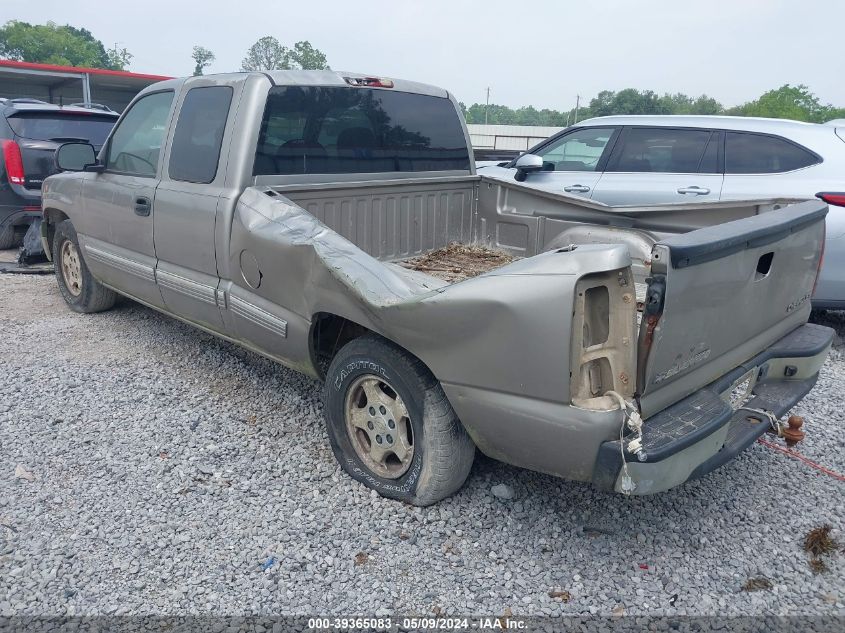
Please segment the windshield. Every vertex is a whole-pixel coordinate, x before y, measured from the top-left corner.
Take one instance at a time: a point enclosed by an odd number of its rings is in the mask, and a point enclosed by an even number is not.
[[[44,140],[63,141],[80,140],[88,142],[96,146],[102,146],[116,121],[117,117],[94,114],[51,112],[33,112],[29,113],[18,113],[8,118],[9,124],[16,135],[33,140]]]

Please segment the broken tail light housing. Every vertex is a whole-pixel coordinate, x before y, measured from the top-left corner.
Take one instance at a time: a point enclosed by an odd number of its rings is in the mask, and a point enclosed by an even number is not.
[[[2,140],[2,150],[6,172],[8,179],[11,184],[24,185],[25,179],[22,158],[19,145],[14,140]]]
[[[350,85],[354,86],[363,87],[393,88],[394,84],[393,80],[385,78],[369,77],[344,77],[345,81]]]

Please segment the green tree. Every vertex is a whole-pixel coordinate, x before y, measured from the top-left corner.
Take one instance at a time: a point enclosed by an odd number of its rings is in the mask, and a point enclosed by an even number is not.
[[[325,54],[318,49],[314,48],[308,41],[301,41],[294,44],[292,49],[285,48],[285,50],[288,68],[310,70],[323,70],[329,68]]]
[[[824,122],[833,118],[837,118],[837,112],[843,112],[829,104],[822,104],[816,96],[803,84],[796,86],[786,84],[777,89],[768,91],[755,100],[733,108],[730,113],[745,116],[752,116],[789,119],[812,122]]]
[[[201,46],[194,46],[192,50],[192,57],[195,62],[195,68],[193,74],[195,76],[199,76],[204,74],[204,69],[216,60],[213,52],[206,48]]]
[[[20,61],[123,70],[128,65],[131,55],[126,49],[119,49],[116,44],[112,51],[107,51],[101,41],[95,38],[91,32],[86,29],[65,25],[61,26],[52,22],[42,25],[35,25],[20,21],[10,20],[0,27],[0,56],[10,59]]]
[[[589,106],[593,116],[625,115],[670,114],[669,105],[666,100],[660,98],[657,94],[650,90],[640,90],[629,88],[618,92],[608,91],[601,91],[596,98],[591,100]]]
[[[128,70],[133,55],[125,48],[120,48],[116,42],[114,47],[106,51],[107,57],[109,61],[109,68],[117,70]]]
[[[284,46],[273,36],[266,36],[261,38],[248,49],[247,55],[242,61],[242,70],[249,71],[301,69],[328,69],[326,57],[320,50],[315,48],[307,41],[299,41],[291,48]]]
[[[822,103],[805,85],[793,86],[787,85],[763,94],[759,99],[727,110],[718,100],[706,95],[694,97],[681,93],[658,95],[650,90],[625,89],[617,92],[608,90],[600,92],[578,111],[578,121],[600,116],[632,114],[677,115],[711,115],[728,114],[785,118],[816,122],[822,122],[845,117],[845,109]],[[474,103],[470,105],[460,104],[467,123],[484,123],[486,111],[489,124],[534,125],[563,127],[575,123],[575,109],[561,111],[524,106],[514,109],[502,105]]]
[[[670,94],[667,93],[660,97],[660,101],[664,110],[669,114],[684,115],[714,115],[723,113],[723,107],[718,101],[706,95],[702,95],[698,97],[691,97],[682,93]]]
[[[255,71],[288,69],[285,49],[275,37],[271,36],[265,36],[256,41],[248,50],[246,56],[242,61],[242,70],[247,71]]]

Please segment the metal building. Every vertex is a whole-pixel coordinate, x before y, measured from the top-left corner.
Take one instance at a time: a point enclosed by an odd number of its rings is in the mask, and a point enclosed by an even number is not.
[[[563,127],[533,126],[467,124],[473,149],[478,150],[506,150],[523,152],[548,137],[561,131]]]
[[[0,60],[0,97],[11,98],[33,98],[56,104],[68,104],[81,102],[102,104],[118,112],[122,111],[139,91],[152,83],[171,78],[165,76],[119,71],[5,60]]]

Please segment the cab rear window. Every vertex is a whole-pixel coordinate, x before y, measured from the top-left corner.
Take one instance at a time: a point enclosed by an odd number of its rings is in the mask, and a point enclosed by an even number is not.
[[[277,87],[271,89],[263,117],[254,166],[255,175],[320,174],[470,170],[470,156],[459,116],[450,99],[381,89],[333,87]]]
[[[118,117],[76,113],[34,112],[12,114],[7,120],[14,133],[20,137],[36,140],[45,140],[61,142],[74,141],[88,142],[96,146],[102,146]]]

